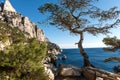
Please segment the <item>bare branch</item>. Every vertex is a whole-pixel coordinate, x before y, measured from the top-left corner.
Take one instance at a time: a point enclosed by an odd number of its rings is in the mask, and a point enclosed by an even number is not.
[[[120,20],[118,19],[119,20],[115,20],[117,21],[112,24],[102,27],[98,27],[98,28],[93,25],[92,27],[88,27],[83,30],[84,32],[88,32],[93,34],[94,35],[99,34],[97,33],[101,33],[104,34],[109,33],[109,29],[116,27],[120,25]]]

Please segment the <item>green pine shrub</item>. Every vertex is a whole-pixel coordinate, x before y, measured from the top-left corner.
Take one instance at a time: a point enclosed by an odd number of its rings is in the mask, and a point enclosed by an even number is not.
[[[11,27],[8,25],[4,23],[0,22],[0,41],[4,42],[5,40],[6,42],[6,39],[12,40],[12,44],[10,46],[6,46],[4,50],[2,51],[1,49],[0,54],[0,80],[48,80],[48,78],[45,74],[44,71],[43,64],[41,63],[43,59],[46,55],[47,46],[45,42],[40,42],[36,39],[35,38],[29,39],[28,39],[24,36],[24,32],[20,31],[17,27]]]
[[[41,64],[42,59],[46,56],[46,45],[45,43],[41,43],[35,39],[31,41],[31,43],[25,45],[23,44],[13,44],[6,48],[6,50],[2,51],[0,51],[0,74],[1,74],[0,78],[5,78],[7,77],[2,77],[5,76],[9,76],[11,79],[20,80],[18,79],[23,80],[43,80],[41,79],[45,80],[44,78],[48,77],[46,76],[44,76],[44,72],[42,62]]]

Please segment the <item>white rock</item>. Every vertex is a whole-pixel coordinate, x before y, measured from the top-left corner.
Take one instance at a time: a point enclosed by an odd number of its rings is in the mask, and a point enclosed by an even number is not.
[[[96,80],[103,80],[103,78],[97,77]]]
[[[119,76],[118,78],[117,76],[117,80],[120,80]]]
[[[81,68],[80,68],[73,66],[67,65],[69,66],[62,66],[60,70],[60,75],[66,77],[64,76],[69,77],[76,77],[76,76],[80,77],[81,75]]]
[[[5,11],[16,12],[16,10],[14,9],[9,1],[10,0],[5,0],[4,6],[3,9]]]

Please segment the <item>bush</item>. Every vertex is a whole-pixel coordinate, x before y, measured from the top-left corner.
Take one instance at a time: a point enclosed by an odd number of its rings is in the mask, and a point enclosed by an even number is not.
[[[5,49],[7,50],[1,51],[0,52],[0,78],[4,80],[6,80],[7,77],[11,79],[9,80],[46,80],[47,78],[48,77],[44,75],[44,72],[43,67],[41,62],[42,60],[46,55],[46,43],[41,43],[35,39],[30,39],[32,40],[28,40],[31,42],[25,45],[26,44],[13,44],[10,46]]]

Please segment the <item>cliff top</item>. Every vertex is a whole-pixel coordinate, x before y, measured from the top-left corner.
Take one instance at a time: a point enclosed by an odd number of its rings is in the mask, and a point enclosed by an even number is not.
[[[16,12],[16,11],[13,7],[9,1],[10,0],[5,0],[3,7],[3,11]]]

